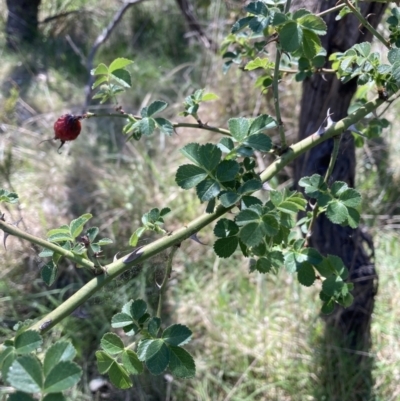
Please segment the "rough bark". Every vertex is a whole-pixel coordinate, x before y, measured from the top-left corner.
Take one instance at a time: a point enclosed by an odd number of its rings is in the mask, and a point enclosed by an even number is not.
[[[371,260],[371,252],[367,252],[363,245],[372,243],[364,230],[334,225],[322,215],[315,225],[310,245],[316,248],[324,255],[331,254],[340,256],[350,271],[350,279],[354,284],[354,304],[348,308],[337,307],[334,313],[326,318],[325,350],[332,346],[325,356],[330,362],[324,366],[331,371],[321,373],[325,378],[321,381],[331,380],[330,392],[326,387],[325,395],[331,400],[339,400],[345,394],[332,394],[332,389],[339,389],[332,382],[343,380],[343,376],[336,371],[344,368],[342,361],[343,351],[347,353],[347,363],[351,365],[346,367],[348,377],[365,368],[357,383],[353,383],[353,400],[368,400],[371,384],[371,361],[368,355],[370,344],[370,326],[377,286],[377,276],[374,264]],[[332,119],[336,121],[346,116],[349,105],[356,89],[356,81],[342,85],[334,75],[325,76],[317,75],[304,81],[298,139],[305,138],[317,129],[325,117],[328,109],[333,113]],[[370,41],[372,35],[364,29],[359,29],[359,22],[352,14],[339,21],[335,21],[336,13],[330,13],[324,18],[328,27],[328,34],[322,38],[323,45],[329,54],[339,51],[343,52],[356,43]],[[315,173],[324,175],[328,166],[333,145],[333,141],[328,141],[315,148],[296,162],[295,173],[296,183],[301,176],[309,176]],[[345,133],[342,138],[339,156],[332,177],[332,181],[340,180],[345,182],[354,188],[356,163],[354,142],[351,133]],[[381,3],[362,3],[363,16],[369,15],[368,21],[376,27],[386,6]],[[318,12],[336,6],[337,0],[320,1],[308,0],[306,4]]]
[[[6,2],[8,10],[8,14],[6,26],[6,36],[7,46],[12,49],[17,49],[22,44],[26,43],[28,44],[33,42],[37,34],[38,22],[38,13],[40,2],[42,0],[7,0]]]

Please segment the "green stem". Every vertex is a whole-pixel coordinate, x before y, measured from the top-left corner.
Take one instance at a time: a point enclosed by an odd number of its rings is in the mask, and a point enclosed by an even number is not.
[[[281,119],[280,105],[279,100],[279,68],[281,56],[281,52],[277,47],[276,51],[276,55],[274,73],[273,84],[272,82],[275,110],[276,117],[278,124],[278,129],[281,141],[281,147],[283,150],[287,148],[286,138],[285,135],[283,123]]]
[[[228,130],[207,125],[209,124],[197,123],[198,124],[190,123],[172,123],[174,128],[182,128],[184,127],[197,129],[201,129],[222,134],[222,135],[231,136],[230,131]],[[86,119],[101,117],[108,117],[130,119],[140,120],[143,118],[139,116],[133,116],[129,114],[125,113],[88,113],[85,118]]]
[[[341,135],[333,137],[334,145],[330,160],[330,162],[324,178],[324,182],[328,185],[328,181],[333,171],[337,158],[339,152],[339,148],[341,137]],[[309,241],[312,235],[313,229],[318,216],[319,210],[319,206],[318,201],[314,204],[313,209],[312,217],[311,219],[306,236],[306,240],[305,245],[307,248],[309,245]]]
[[[332,139],[334,139],[334,143],[333,150],[331,156],[329,165],[325,175],[324,181],[328,186],[328,181],[333,171],[337,158],[339,152],[339,148],[341,137],[342,136],[337,136]]]
[[[167,288],[167,284],[171,274],[173,258],[179,246],[179,244],[172,247],[168,256],[167,265],[165,269],[165,272],[162,284],[161,283],[160,289],[158,305],[157,312],[157,317],[161,319],[162,305],[163,298]]]
[[[4,221],[0,219],[0,229],[9,234],[28,241],[32,243],[53,251],[63,256],[76,263],[80,266],[91,269],[94,269],[95,267],[94,263],[83,257],[78,255],[55,244],[40,238],[27,233],[19,229],[15,226]]]
[[[344,0],[346,4],[364,27],[374,36],[378,39],[389,49],[391,49],[391,46],[389,42],[377,31],[357,9],[352,3],[350,0]]]
[[[105,266],[107,273],[94,278],[82,287],[62,304],[29,328],[33,330],[38,330],[43,333],[48,331],[55,325],[69,315],[77,308],[103,287],[124,272],[134,266],[171,247],[180,243],[210,224],[235,207],[226,208],[219,206],[214,212],[209,214],[205,213],[188,224],[169,235],[161,238],[141,248],[137,248],[129,255],[115,261]],[[315,133],[293,145],[274,162],[264,170],[261,176],[263,182],[269,180],[285,167],[302,154],[321,143],[344,132],[350,126],[363,118],[374,110],[385,101],[378,98],[369,102],[350,115],[334,124],[322,135]]]

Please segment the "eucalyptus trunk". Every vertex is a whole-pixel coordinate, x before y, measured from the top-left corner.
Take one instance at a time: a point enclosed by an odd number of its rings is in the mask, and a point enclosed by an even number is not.
[[[371,260],[372,250],[372,242],[363,228],[353,229],[332,224],[326,217],[320,216],[314,227],[310,245],[316,248],[324,255],[331,254],[340,256],[350,272],[350,279],[354,284],[354,304],[348,308],[336,307],[334,313],[325,318],[326,327],[319,360],[320,368],[320,381],[322,385],[317,391],[319,397],[325,396],[330,400],[370,400],[372,383],[371,372],[372,361],[368,353],[371,341],[370,327],[378,279],[374,264]],[[330,110],[334,122],[348,115],[347,111],[356,89],[356,81],[345,84],[340,83],[334,75],[317,75],[304,81],[302,97],[298,140],[302,139],[316,131]],[[371,40],[371,34],[364,28],[360,27],[359,21],[351,14],[338,21],[334,19],[338,13],[331,13],[324,17],[329,31],[322,39],[323,46],[329,54],[336,52],[343,52],[355,44]],[[310,176],[315,173],[324,175],[328,167],[334,142],[330,140],[319,145],[297,160],[295,171],[296,182],[303,176]],[[351,133],[347,132],[342,137],[339,155],[332,176],[332,181],[343,181],[353,188],[355,184],[356,162],[354,141]],[[379,22],[386,6],[381,3],[366,3],[361,3],[362,13],[375,28]],[[303,1],[303,5],[320,12],[335,6],[338,0],[318,1]],[[368,254],[365,248],[365,243],[371,250]]]
[[[27,44],[32,43],[37,34],[38,26],[38,13],[40,2],[40,0],[7,0],[6,2],[8,10],[8,14],[6,26],[6,34],[7,46],[12,49],[17,49],[22,44]]]

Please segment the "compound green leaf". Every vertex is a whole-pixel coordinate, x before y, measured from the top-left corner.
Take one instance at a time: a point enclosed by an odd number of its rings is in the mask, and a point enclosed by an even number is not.
[[[229,257],[236,251],[239,240],[237,236],[231,236],[233,237],[221,238],[217,240],[216,240],[213,247],[215,252],[219,257],[223,258],[227,258]]]
[[[352,228],[357,228],[360,222],[360,215],[358,211],[358,210],[349,207],[347,210],[348,210],[349,215],[347,221],[348,225]]]
[[[141,361],[145,361],[146,357],[147,348],[151,345],[154,340],[152,339],[146,339],[146,338],[139,341],[137,352],[138,359]]]
[[[217,145],[221,150],[222,152],[227,153],[231,152],[234,148],[234,143],[231,138],[223,137]]]
[[[199,153],[200,145],[197,143],[190,143],[186,145],[180,150],[182,154],[198,166],[200,166],[201,162],[200,163]]]
[[[24,355],[17,358],[11,365],[8,371],[6,379],[7,382],[18,390],[30,393],[37,393],[41,391],[43,383],[42,367],[39,361],[35,356],[31,355]]]
[[[348,188],[348,187],[347,183],[341,181],[337,181],[333,183],[331,187],[331,192],[333,196],[338,197],[345,192]]]
[[[254,18],[249,22],[249,27],[255,34],[259,34],[263,32],[264,30],[268,28],[270,17],[266,17],[258,16]]]
[[[268,16],[269,14],[268,8],[266,6],[264,2],[260,1],[253,1],[246,5],[245,10],[246,11],[254,15]]]
[[[243,210],[248,208],[254,205],[262,205],[262,201],[258,198],[253,196],[247,195],[246,195],[241,198],[241,209]]]
[[[137,354],[131,350],[125,350],[122,355],[122,363],[125,369],[131,374],[141,374],[143,371],[143,364],[138,358]]]
[[[219,198],[222,205],[227,208],[234,205],[241,199],[241,195],[237,194],[238,193],[231,192],[229,191],[220,196],[220,198]]]
[[[250,194],[258,190],[262,189],[262,183],[260,180],[256,179],[252,179],[248,181],[247,181],[238,189],[238,193],[241,194]]]
[[[299,49],[302,43],[303,39],[303,32],[300,26],[294,21],[289,21],[283,25],[279,32],[279,36],[280,44],[283,50],[287,52],[293,52]]]
[[[255,268],[258,272],[263,273],[268,273],[271,271],[272,267],[271,261],[267,258],[266,257],[262,257],[258,259],[255,265]]]
[[[229,130],[233,138],[237,140],[239,142],[243,142],[247,135],[250,127],[250,123],[248,119],[241,117],[237,118],[233,118],[229,120],[228,119],[228,124]]]
[[[97,363],[97,367],[99,371],[100,374],[104,374],[108,372],[112,365],[113,364],[115,363],[115,359],[112,357],[107,353],[103,351],[96,351],[95,356],[96,354]]]
[[[176,183],[183,189],[189,189],[197,185],[207,178],[208,174],[203,168],[190,164],[185,164],[187,165],[182,165],[178,168],[175,179]]]
[[[101,85],[102,84],[108,81],[108,76],[103,75],[99,77],[95,80],[95,81],[92,86],[92,89],[94,89]]]
[[[130,88],[132,84],[131,81],[131,76],[129,72],[123,69],[117,69],[119,70],[114,70],[111,75],[114,80],[120,85],[124,88]]]
[[[327,31],[327,27],[326,24],[322,18],[318,16],[311,14],[307,14],[298,19],[297,18],[297,23],[300,25],[305,29],[311,31],[316,34],[319,35],[325,35]]]
[[[125,313],[116,313],[112,318],[111,322],[111,326],[114,328],[121,328],[132,325],[133,323],[132,317],[129,315]]]
[[[264,134],[259,133],[261,134],[252,134],[251,136],[247,137],[245,141],[244,140],[243,144],[250,147],[261,152],[268,152],[272,147],[272,145],[271,138]]]
[[[353,208],[359,206],[361,203],[361,195],[357,190],[350,188],[346,190],[339,196],[340,201],[347,207],[351,207]]]
[[[150,372],[154,375],[158,375],[165,371],[168,366],[170,359],[169,350],[163,339],[158,339],[152,341],[148,346],[146,350],[145,361],[146,365]]]
[[[192,332],[188,327],[180,324],[174,324],[165,329],[162,335],[162,338],[167,344],[175,346],[179,346],[183,345],[187,343],[191,340]]]
[[[322,286],[322,291],[327,295],[331,297],[335,297],[339,296],[345,283],[343,281],[341,277],[333,275],[331,275],[324,280]]]
[[[196,369],[194,361],[192,356],[184,349],[180,347],[174,346],[169,346],[169,355],[170,357],[169,368],[174,376],[180,378],[190,378],[195,376]]]
[[[324,314],[329,314],[333,312],[335,307],[335,303],[334,300],[330,300],[326,302],[322,305],[321,312]]]
[[[28,354],[41,346],[43,342],[42,338],[38,332],[33,330],[28,330],[20,333],[16,335],[14,342],[15,351],[19,354]]]
[[[279,12],[275,12],[273,15],[273,17],[271,23],[272,26],[278,26],[282,24],[283,24],[288,21],[288,17],[284,14]]]
[[[301,18],[306,15],[310,15],[311,13],[310,11],[304,8],[300,8],[293,13],[292,18],[295,20],[297,20]]]
[[[169,104],[163,101],[156,100],[147,107],[147,117],[150,117],[157,113],[161,112],[162,111],[167,108],[168,105]]]
[[[108,75],[109,71],[108,67],[105,64],[101,63],[96,67],[97,68],[91,70],[91,75],[100,75],[104,74]]]
[[[133,64],[133,61],[125,58],[117,58],[111,63],[107,70],[109,71],[101,73],[105,74],[108,72],[112,73],[113,71],[117,70],[122,69],[131,64]],[[105,65],[100,63],[99,68],[101,64],[102,65],[105,67]]]
[[[343,223],[348,219],[349,215],[347,207],[342,203],[339,201],[332,200],[328,205],[326,212],[326,214],[330,221],[334,223],[335,224],[339,224]]]
[[[58,243],[68,241],[73,241],[73,239],[70,234],[66,233],[57,233],[52,235],[47,238],[48,241]]]
[[[313,267],[310,263],[306,262],[303,262],[297,271],[298,281],[303,285],[308,287],[309,286],[313,285],[316,279],[315,271]]]
[[[114,386],[120,389],[127,389],[131,387],[132,387],[132,381],[129,376],[129,374],[125,368],[120,364],[116,362],[114,362],[110,367],[108,373],[110,380]]]
[[[294,252],[287,252],[284,257],[284,264],[286,269],[289,273],[293,273],[297,270],[297,266],[298,264],[296,260],[296,253]]]
[[[73,239],[77,238],[81,233],[83,229],[83,226],[93,217],[92,214],[88,213],[81,216],[76,219],[72,220],[69,227],[70,227],[70,232]]]
[[[400,62],[400,48],[398,48],[396,47],[389,50],[388,55],[388,59],[391,64],[393,64],[397,62]]]
[[[150,136],[154,131],[156,127],[156,123],[154,119],[152,118],[144,117],[139,123],[139,127],[141,134],[148,136]]]
[[[310,177],[304,177],[299,180],[299,186],[304,187],[305,189],[305,193],[311,197],[316,199],[320,195],[321,191],[325,191],[327,190],[327,186],[325,182],[323,177],[317,174],[315,174]]]
[[[208,92],[210,93],[203,94],[201,98],[202,103],[203,102],[215,100],[219,99],[219,96],[214,93]]]
[[[58,341],[49,348],[46,352],[43,364],[44,375],[46,376],[50,371],[58,362],[65,361],[70,361],[74,358],[76,354],[76,350],[70,342],[66,341]]]
[[[251,222],[259,222],[260,220],[260,214],[256,208],[255,210],[252,206],[251,208],[246,209],[239,212],[235,219],[235,221],[239,226],[247,224]]]
[[[363,56],[365,57],[365,58],[369,56],[371,51],[371,44],[368,42],[362,42],[364,43],[359,43],[353,46],[353,48]]]
[[[82,374],[82,369],[75,363],[71,361],[61,361],[53,367],[53,368],[48,374],[46,378],[44,383],[44,387],[43,391],[47,393],[55,393],[64,391],[75,385],[80,379]]]
[[[164,118],[160,117],[154,118],[154,119],[161,132],[169,136],[172,136],[174,132],[174,128],[172,123],[168,120]]]
[[[277,121],[275,119],[268,115],[260,115],[252,121],[249,132],[250,135],[252,135],[260,133],[263,131],[278,127]]]
[[[302,44],[303,52],[304,56],[308,58],[308,59],[312,59],[318,54],[322,47],[321,44],[320,38],[314,32],[306,30],[304,30],[303,33],[303,39]]]
[[[101,340],[101,346],[107,353],[112,354],[116,354],[121,353],[124,349],[124,345],[120,337],[114,333],[109,332],[104,334]]]
[[[221,150],[217,146],[213,144],[207,143],[209,144],[201,145],[198,149],[198,161],[201,168],[202,166],[205,170],[210,171],[214,170],[220,162],[222,154]]]
[[[145,301],[141,299],[136,299],[131,303],[130,308],[130,313],[133,319],[137,320],[137,321],[143,317],[147,310],[147,305]]]
[[[246,70],[250,71],[254,70],[258,68],[268,69],[271,63],[270,62],[268,58],[262,58],[258,57],[253,60],[249,61],[244,68]]]
[[[271,215],[267,215],[262,217],[263,229],[264,233],[270,236],[273,236],[277,234],[279,230],[279,223],[275,217]]]
[[[264,227],[264,223],[260,221],[254,222],[244,225],[241,229],[239,235],[240,238],[243,243],[248,246],[255,246],[259,244],[263,239],[266,234]]]
[[[217,168],[215,178],[220,182],[227,182],[235,180],[237,174],[238,174],[240,167],[239,163],[233,160],[224,160],[220,163],[219,163]]]
[[[232,221],[225,218],[221,218],[217,223],[214,229],[214,233],[216,237],[223,238],[225,238],[237,235],[239,231],[239,227]]]
[[[232,27],[231,32],[232,33],[236,33],[248,26],[250,22],[254,17],[253,16],[250,16],[239,19]]]
[[[41,268],[41,277],[43,281],[44,281],[46,285],[51,286],[54,282],[57,276],[58,268],[56,264],[51,260]]]
[[[2,351],[0,355],[0,359],[1,373],[3,379],[5,380],[7,377],[9,368],[16,359],[17,358],[17,354],[14,347],[12,346],[6,346]]]
[[[211,179],[206,179],[199,183],[196,187],[196,191],[197,195],[202,202],[208,201],[212,199],[218,195],[220,191],[220,186],[218,182],[218,181]]]

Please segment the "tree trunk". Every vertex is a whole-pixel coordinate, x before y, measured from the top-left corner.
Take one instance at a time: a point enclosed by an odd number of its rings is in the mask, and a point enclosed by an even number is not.
[[[372,382],[371,375],[371,359],[368,353],[370,345],[370,326],[377,286],[377,276],[374,265],[364,247],[365,242],[372,244],[366,232],[362,228],[354,229],[332,224],[326,217],[322,216],[316,222],[310,244],[324,255],[331,254],[340,256],[350,272],[350,279],[354,284],[354,304],[348,308],[337,307],[332,315],[326,317],[325,337],[323,341],[324,352],[320,378],[324,389],[320,390],[319,399],[324,396],[331,400],[369,400]],[[304,82],[301,108],[298,140],[302,139],[316,131],[330,109],[333,121],[337,121],[346,116],[349,105],[356,89],[356,82],[352,81],[344,85],[340,83],[334,75],[316,75]],[[354,16],[348,15],[339,21],[335,20],[337,13],[329,13],[325,18],[328,29],[327,35],[322,38],[322,44],[329,54],[339,51],[343,52],[354,44],[371,40],[371,34],[365,29],[359,29],[359,22]],[[303,176],[310,176],[315,173],[324,175],[328,166],[333,146],[333,139],[313,149],[297,161],[295,172],[296,183]],[[331,178],[332,182],[338,180],[346,182],[349,186],[354,187],[355,181],[355,147],[352,135],[347,132],[342,137],[339,155]],[[377,26],[386,6],[381,3],[361,3],[363,16],[369,15],[368,20],[373,26]],[[307,6],[315,11],[319,12],[335,6],[338,0],[319,1],[305,0]]]
[[[17,49],[21,44],[28,43],[32,43],[37,34],[38,22],[38,13],[40,2],[40,0],[7,0],[8,16],[6,26],[6,34],[7,46],[12,49]]]

